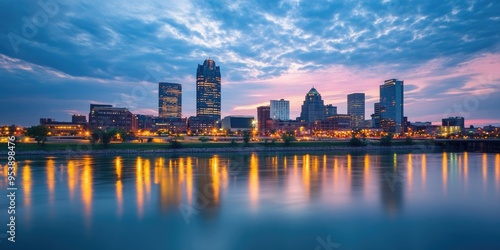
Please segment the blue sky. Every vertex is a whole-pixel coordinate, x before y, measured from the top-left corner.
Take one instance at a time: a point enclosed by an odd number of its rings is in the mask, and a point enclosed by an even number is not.
[[[366,117],[373,113],[373,103],[377,101],[379,85],[386,79],[397,78],[405,81],[405,114],[410,120],[439,122],[443,117],[460,115],[466,117],[466,123],[479,125],[500,124],[500,3],[496,1],[224,1],[102,1],[44,0],[38,1],[2,0],[0,4],[0,77],[2,97],[0,101],[0,124],[35,125],[42,116],[65,121],[74,113],[88,114],[90,103],[107,103],[129,108],[133,113],[157,115],[157,81],[164,81],[183,83],[183,116],[195,115],[195,68],[210,56],[222,69],[222,115],[255,115],[257,106],[266,104],[271,99],[287,99],[291,101],[291,117],[299,116],[301,103],[312,85],[318,90],[327,104],[337,105],[340,113],[346,113],[346,95],[355,92],[366,92]]]

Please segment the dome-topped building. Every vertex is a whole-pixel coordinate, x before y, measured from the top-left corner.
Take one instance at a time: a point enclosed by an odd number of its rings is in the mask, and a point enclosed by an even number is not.
[[[326,111],[325,107],[324,102],[321,98],[321,96],[317,90],[313,87],[306,95],[305,97],[305,101],[303,103],[301,112],[300,119],[307,122],[313,122],[316,120],[324,120],[326,116]]]

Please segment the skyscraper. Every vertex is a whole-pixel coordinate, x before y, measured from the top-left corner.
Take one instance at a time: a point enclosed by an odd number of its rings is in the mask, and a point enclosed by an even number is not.
[[[396,79],[390,79],[385,81],[383,85],[380,85],[380,124],[384,131],[394,133],[403,133],[404,105],[403,93],[404,81],[400,81]]]
[[[306,122],[313,122],[316,120],[321,120],[325,119],[326,115],[326,110],[324,105],[324,101],[321,98],[321,96],[317,90],[313,87],[306,95],[305,97],[305,101],[303,103],[301,112],[300,119]]]
[[[204,61],[203,65],[198,65],[196,77],[196,113],[197,117],[210,118],[216,120],[220,120],[221,116],[221,76],[220,69],[213,60],[209,58]]]
[[[282,99],[278,100],[270,100],[270,118],[274,120],[282,120],[284,121],[289,120],[289,116],[290,112],[289,107],[289,101],[287,100]]]
[[[351,115],[352,119],[352,127],[355,128],[360,128],[364,126],[365,112],[365,94],[363,93],[352,93],[354,94],[349,94],[347,97],[347,109],[348,115]]]
[[[178,118],[182,117],[182,85],[177,83],[160,82],[159,85],[159,92],[158,90],[159,98],[158,111],[159,117],[167,117],[165,118],[174,117],[178,117]]]
[[[371,124],[372,128],[380,128],[380,103],[378,102],[376,103],[374,103],[374,112],[371,116],[372,120],[371,119]]]

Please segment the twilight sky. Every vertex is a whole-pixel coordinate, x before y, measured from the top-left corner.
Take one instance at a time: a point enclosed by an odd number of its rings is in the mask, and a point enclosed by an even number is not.
[[[210,56],[222,69],[222,115],[256,115],[256,106],[268,104],[270,99],[287,99],[291,101],[291,118],[299,116],[301,103],[312,85],[318,90],[327,104],[337,105],[339,113],[347,113],[346,100],[349,93],[366,92],[366,115],[368,119],[379,96],[379,86],[385,79],[396,78],[405,81],[405,115],[412,121],[431,121],[435,123],[448,116],[465,116],[467,125],[500,125],[500,2],[495,0],[449,1],[420,0],[416,1],[381,0],[351,1],[230,1],[143,1],[1,0],[0,5],[0,91],[0,124],[36,125],[42,116],[68,122],[72,113],[89,114],[89,103],[106,103],[129,108],[133,113],[157,115],[158,89],[157,82],[163,81],[183,83],[183,116],[195,115],[195,68]]]

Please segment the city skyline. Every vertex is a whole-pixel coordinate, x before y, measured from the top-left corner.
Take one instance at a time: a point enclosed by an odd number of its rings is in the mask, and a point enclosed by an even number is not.
[[[255,2],[252,9],[243,2],[228,4],[215,2],[198,5],[193,2],[159,2],[145,3],[140,6],[128,3],[118,5],[112,1],[104,3],[86,3],[58,4],[58,9],[47,9],[37,4],[0,3],[1,9],[8,9],[7,22],[0,29],[0,69],[2,88],[10,94],[0,101],[0,124],[36,125],[41,116],[65,121],[70,114],[86,114],[89,103],[109,103],[116,107],[126,107],[135,114],[157,115],[158,82],[177,82],[183,85],[183,117],[195,116],[196,81],[193,67],[210,56],[222,67],[222,115],[255,115],[255,108],[277,98],[290,99],[290,118],[299,116],[304,93],[313,86],[320,92],[325,103],[337,106],[340,114],[347,113],[346,95],[350,93],[359,92],[366,94],[366,119],[372,114],[373,103],[378,102],[378,86],[386,79],[396,78],[405,80],[405,114],[411,122],[430,121],[438,125],[444,117],[464,116],[468,125],[500,125],[500,115],[497,111],[497,101],[499,97],[500,74],[496,69],[500,67],[500,45],[496,28],[500,21],[497,13],[498,3],[491,1],[476,1],[461,3],[427,1],[411,4],[389,1],[364,3],[342,2],[333,4],[292,2],[283,1],[279,3]],[[38,13],[46,13],[48,20],[35,26],[25,23]],[[82,7],[92,11],[81,12]]]

